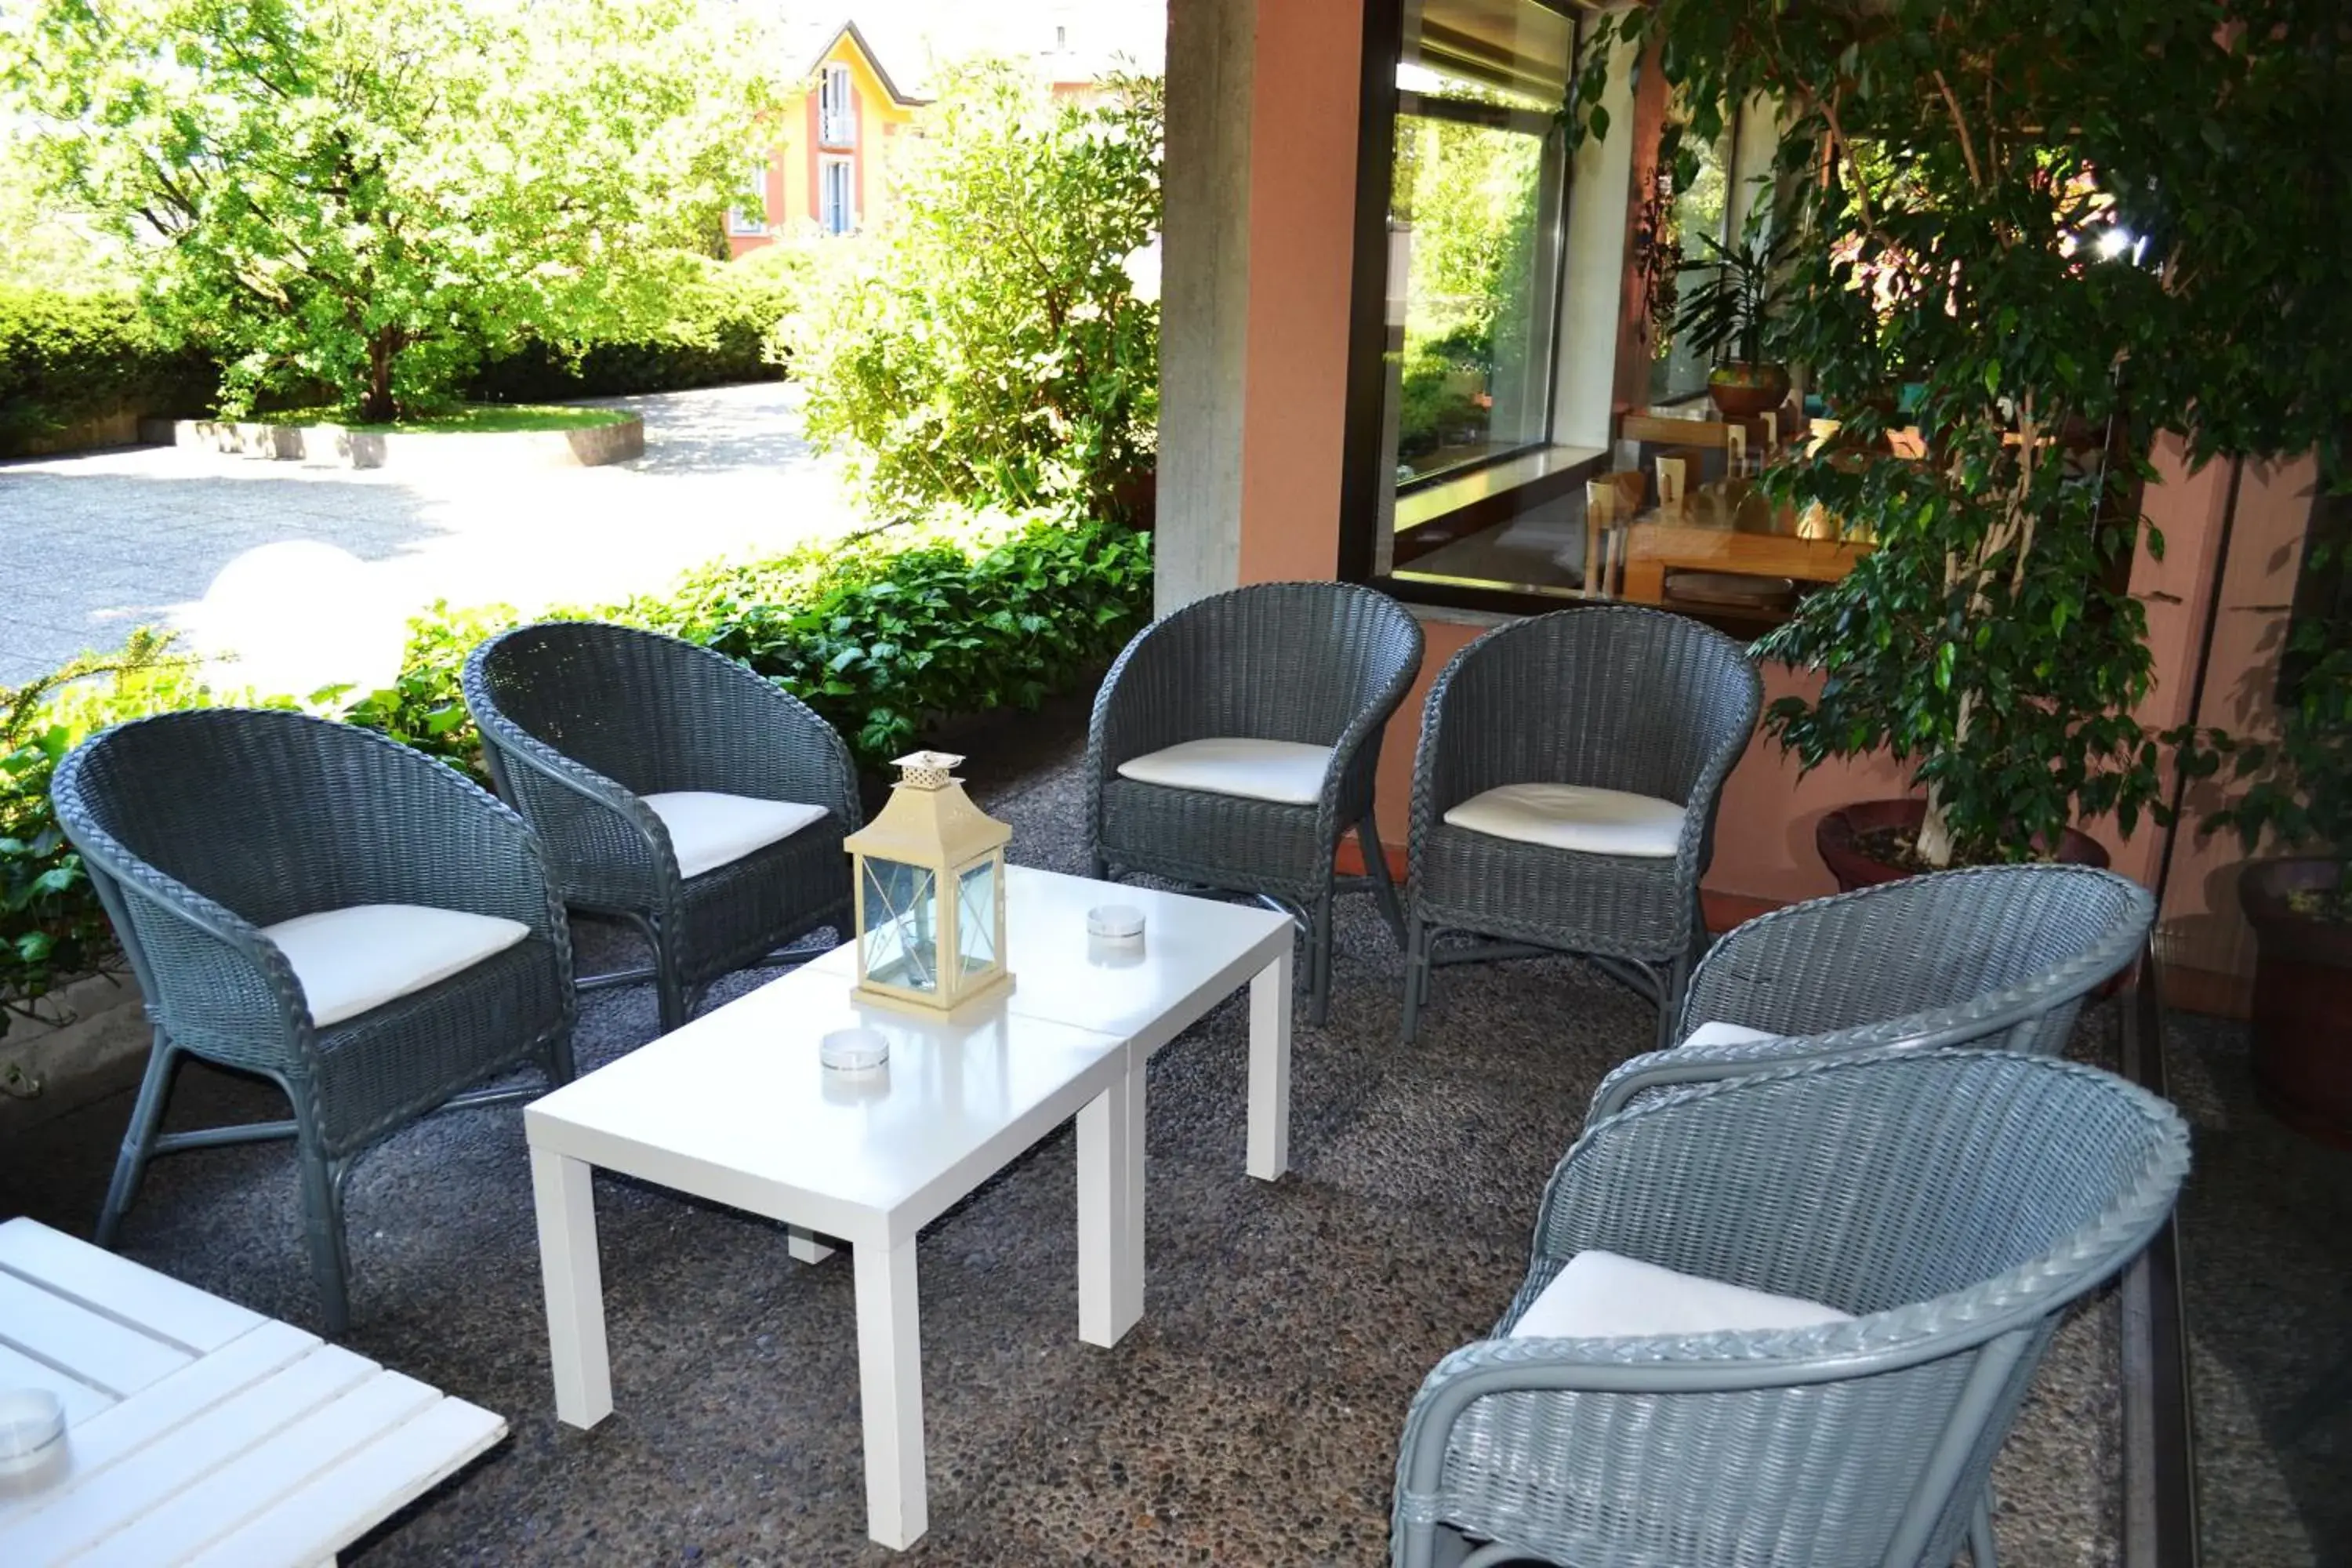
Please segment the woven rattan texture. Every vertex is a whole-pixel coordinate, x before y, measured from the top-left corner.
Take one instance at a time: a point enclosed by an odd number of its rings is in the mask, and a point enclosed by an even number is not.
[[[2186,1128],[2171,1107],[2104,1071],[2004,1051],[1886,1051],[1665,1093],[1591,1127],[1563,1158],[1545,1194],[1528,1280],[1490,1339],[1455,1352],[1428,1376],[1409,1412],[1400,1460],[1393,1561],[1426,1568],[1441,1527],[1515,1544],[1538,1561],[1574,1564],[1950,1564],[1985,1494],[1990,1464],[2062,1310],[2122,1268],[2168,1212],[2189,1163]],[[1599,1247],[1690,1273],[1819,1300],[1856,1314],[1854,1321],[1798,1331],[1589,1341],[1503,1338],[1568,1258]]]

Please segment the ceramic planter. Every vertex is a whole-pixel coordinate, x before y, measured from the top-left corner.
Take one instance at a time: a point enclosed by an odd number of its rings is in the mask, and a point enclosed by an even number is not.
[[[2294,910],[2289,900],[2296,893],[2334,889],[2340,868],[2331,858],[2291,858],[2251,863],[2240,876],[2240,901],[2257,935],[2258,952],[2252,1006],[2252,1067],[2258,1096],[2267,1110],[2301,1132],[2336,1146],[2352,1148],[2352,923],[2325,920]]]
[[[1717,410],[1727,419],[1749,418],[1780,408],[1786,400],[1791,384],[1788,368],[1779,363],[1731,361],[1717,366],[1709,374],[1708,393]]]
[[[1843,892],[1903,879],[1918,873],[1873,858],[1864,847],[1864,837],[1888,828],[1916,829],[1925,816],[1925,801],[1916,798],[1857,803],[1826,814],[1816,828],[1816,847]],[[2065,831],[2054,858],[2060,862],[2105,868],[2110,861],[2106,851],[2097,841],[2071,827]]]

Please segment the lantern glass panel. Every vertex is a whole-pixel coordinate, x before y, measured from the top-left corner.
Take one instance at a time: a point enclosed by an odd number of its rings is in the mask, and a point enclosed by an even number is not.
[[[861,943],[866,978],[875,983],[921,992],[935,992],[940,988],[938,885],[932,868],[868,857],[862,861],[864,880]]]
[[[965,868],[959,877],[959,924],[956,946],[963,973],[968,975],[988,969],[1000,962],[996,942],[997,862],[992,858]]]

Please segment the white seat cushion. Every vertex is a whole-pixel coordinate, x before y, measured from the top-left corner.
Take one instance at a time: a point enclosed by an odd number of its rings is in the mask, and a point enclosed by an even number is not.
[[[371,904],[318,911],[261,928],[285,956],[302,991],[315,1026],[330,1026],[445,980],[523,940],[529,930],[522,922],[464,911],[403,904]]]
[[[1717,1331],[1786,1330],[1851,1320],[1851,1314],[1810,1300],[1756,1290],[1672,1270],[1598,1248],[1577,1253],[1535,1300],[1510,1331],[1513,1338],[1597,1338],[1698,1334]]]
[[[1688,1036],[1677,1043],[1676,1047],[1737,1045],[1778,1037],[1770,1032],[1721,1021],[1707,1021],[1701,1024]]]
[[[702,791],[654,793],[641,797],[665,824],[683,879],[691,879],[784,838],[826,815],[822,806]]]
[[[1684,807],[1658,798],[1620,791],[1556,784],[1531,783],[1504,785],[1486,791],[1449,809],[1443,818],[1448,825],[1499,837],[1581,852],[1639,858],[1671,858],[1675,854],[1685,815]]]
[[[1124,778],[1152,784],[1293,805],[1312,805],[1319,798],[1333,748],[1300,742],[1234,737],[1190,741],[1119,763],[1117,772]]]

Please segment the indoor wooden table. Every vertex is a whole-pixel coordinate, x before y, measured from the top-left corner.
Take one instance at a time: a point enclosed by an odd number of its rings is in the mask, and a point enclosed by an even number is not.
[[[1654,508],[1619,528],[1612,552],[1619,559],[1616,595],[1631,603],[1664,605],[1665,575],[1670,570],[1709,572],[1822,584],[1841,580],[1874,547],[1801,528],[1799,518],[1739,487],[1730,490],[1715,483],[1697,489],[1681,506]]]

